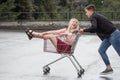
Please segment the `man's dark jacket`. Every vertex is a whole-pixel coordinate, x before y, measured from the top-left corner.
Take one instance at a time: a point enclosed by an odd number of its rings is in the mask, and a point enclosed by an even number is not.
[[[91,27],[87,29],[84,29],[84,32],[87,32],[96,33],[102,41],[103,40],[106,38],[110,38],[108,37],[112,34],[111,33],[115,31],[117,29],[113,26],[115,25],[107,19],[107,18],[102,15],[100,15],[100,14],[95,12],[95,14],[94,12],[90,18],[89,18],[91,23]]]

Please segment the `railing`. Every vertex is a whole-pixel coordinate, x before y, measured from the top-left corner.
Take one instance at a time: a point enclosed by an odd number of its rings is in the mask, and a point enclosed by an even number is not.
[[[78,19],[79,20],[83,21],[88,20],[84,12],[83,11],[81,12],[64,12],[66,13],[62,12],[58,12],[60,13],[54,12],[36,12],[32,13],[28,12],[0,12],[0,21],[8,21],[23,20],[28,20],[37,21],[35,20],[42,21],[52,21],[50,20],[54,21],[69,20],[70,18],[74,18],[73,17]],[[106,16],[106,17],[112,21],[119,21],[120,19],[120,11],[103,11],[105,12],[101,11],[97,11],[100,13]]]

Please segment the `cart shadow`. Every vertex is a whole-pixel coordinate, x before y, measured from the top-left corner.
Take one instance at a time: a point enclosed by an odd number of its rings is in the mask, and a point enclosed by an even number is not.
[[[67,78],[66,77],[58,76],[45,76],[41,78],[43,79],[41,80],[67,80]]]

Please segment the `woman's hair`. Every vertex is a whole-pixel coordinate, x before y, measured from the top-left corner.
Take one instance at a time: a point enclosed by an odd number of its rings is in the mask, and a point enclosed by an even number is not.
[[[86,6],[85,9],[95,11],[96,9],[95,5],[94,4],[90,4]]]
[[[73,19],[70,19],[68,27],[68,31],[70,31],[73,21],[74,20],[76,20],[78,22],[77,27],[72,31],[75,32],[73,31],[78,31],[79,29],[79,21],[75,18],[71,18]]]

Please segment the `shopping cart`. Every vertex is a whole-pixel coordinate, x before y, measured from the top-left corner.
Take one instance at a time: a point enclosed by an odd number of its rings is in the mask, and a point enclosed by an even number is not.
[[[43,67],[43,72],[45,76],[47,74],[50,73],[50,67],[49,66],[54,63],[64,58],[68,58],[71,62],[77,71],[78,78],[79,77],[83,76],[81,75],[84,74],[84,70],[85,71],[79,63],[73,54],[77,43],[79,39],[80,35],[80,33],[79,32],[75,32],[76,36],[75,42],[74,43],[71,48],[70,52],[66,52],[67,46],[65,50],[66,51],[57,51],[50,41],[49,39],[45,39],[44,42],[44,52],[48,52],[60,54],[61,55],[60,58],[57,59],[47,64]]]

